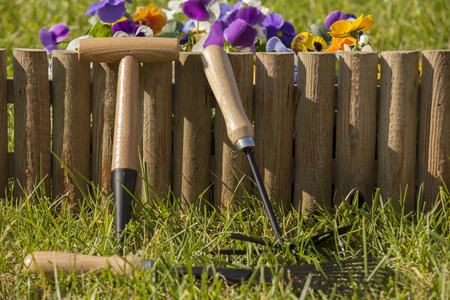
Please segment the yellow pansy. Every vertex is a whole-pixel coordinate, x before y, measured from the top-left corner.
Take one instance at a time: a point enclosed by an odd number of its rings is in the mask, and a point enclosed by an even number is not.
[[[339,38],[352,37],[356,38],[358,35],[358,31],[366,31],[371,29],[373,24],[373,16],[369,15],[363,18],[363,13],[362,15],[352,22],[345,20],[341,20],[336,22],[330,26],[331,32],[328,33],[333,37]]]
[[[313,39],[313,43],[314,49],[315,50],[319,52],[325,51],[326,47],[327,49],[327,44],[323,38],[319,36],[315,36]]]
[[[306,32],[303,32],[299,34],[292,40],[291,45],[292,50],[297,54],[299,52],[303,52],[312,51],[314,50],[314,46],[313,44],[314,40],[314,36],[310,33]]]

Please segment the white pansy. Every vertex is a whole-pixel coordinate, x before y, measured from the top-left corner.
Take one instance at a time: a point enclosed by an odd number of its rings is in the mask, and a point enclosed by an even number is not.
[[[84,35],[74,39],[69,43],[66,49],[67,50],[71,50],[78,51],[79,45],[79,40],[83,39],[92,38],[92,37],[88,35]]]

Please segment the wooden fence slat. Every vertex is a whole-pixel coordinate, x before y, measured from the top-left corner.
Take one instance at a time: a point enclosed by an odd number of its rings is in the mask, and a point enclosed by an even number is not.
[[[341,52],[339,58],[339,76],[336,124],[336,156],[335,185],[339,193],[336,199],[335,205],[339,205],[346,196],[354,189],[358,191],[360,199],[364,199],[370,206],[374,189],[376,126],[378,55],[376,52]]]
[[[90,63],[78,61],[78,51],[57,50],[53,52],[53,117],[52,150],[54,154],[52,158],[52,180],[53,196],[55,200],[62,196],[66,198],[65,202],[70,205],[77,205],[79,200],[83,200],[83,193],[87,192],[88,184],[84,178],[90,179],[90,146],[91,142],[90,121],[91,106],[90,101]],[[73,174],[80,186],[78,187],[69,172]],[[66,168],[61,164],[60,159]]]
[[[137,191],[141,190],[142,199],[148,201],[157,197],[164,199],[169,193],[169,188],[171,187],[172,163],[172,61],[168,62],[154,63],[144,63],[141,68],[140,74],[141,102],[142,109],[141,124],[140,128],[142,132],[140,146],[142,161],[147,168],[141,172],[146,171],[147,183],[138,180]],[[144,195],[150,197],[150,199],[145,199]]]
[[[8,135],[7,104],[7,53],[6,49],[0,49],[0,199],[5,198],[5,192],[7,187],[8,181]]]
[[[292,162],[293,154],[294,94],[294,55],[290,53],[266,53],[258,52],[256,56],[255,71],[255,94],[254,109],[255,131],[255,156],[269,197],[273,203],[276,199],[283,204],[286,211],[291,209],[292,203]]]
[[[298,93],[300,93],[299,101],[296,109],[295,140],[295,161],[296,169],[294,191],[294,207],[303,211],[313,212],[317,211],[317,204],[331,206],[332,202],[331,194],[332,190],[332,156],[334,109],[335,75],[335,53],[310,53],[304,52],[298,54]]]
[[[416,154],[417,117],[418,75],[419,51],[397,51],[395,52],[382,52],[381,59],[380,92],[379,125],[378,156],[378,178],[377,183],[385,200],[388,195],[404,202],[405,213],[414,209],[415,201],[415,168]]]
[[[16,182],[14,192],[15,198],[19,198],[23,197],[22,188],[30,194],[42,178],[44,182],[45,191],[50,194],[51,159],[50,146],[50,107],[47,52],[43,50],[21,49],[14,49],[13,69],[14,73],[14,114],[15,112],[14,123],[15,132],[14,141],[14,171]]]
[[[93,63],[92,124],[92,163],[91,168],[92,172],[91,176],[93,183],[99,187],[106,195],[112,194],[111,179],[112,148],[115,116],[115,108],[117,92],[118,68],[118,63]]]
[[[210,183],[211,130],[211,104],[213,96],[211,91],[208,90],[208,85],[206,77],[203,70],[200,53],[191,53],[181,52],[179,61],[175,62],[174,126],[174,147],[173,152],[174,158],[174,173],[173,190],[176,197],[180,199],[182,203],[187,204],[192,203],[197,200],[200,195],[204,193],[202,197],[200,205],[203,205],[202,201],[209,201],[209,191],[206,191]]]
[[[419,156],[419,180],[418,184],[424,184],[422,200],[426,203],[426,210],[428,211],[434,206],[439,194],[439,188],[443,186],[443,181],[449,188],[450,180],[450,51],[434,51],[428,50],[423,52],[422,61],[422,81],[420,111]]]
[[[227,130],[223,115],[216,104],[214,127],[215,141],[215,165],[214,188],[214,206],[218,209],[231,205],[236,206],[246,190],[250,195],[251,179],[250,181],[251,171],[247,160],[244,154],[236,152],[235,144],[233,146],[227,135]],[[251,121],[253,118],[253,53],[232,53],[228,55],[230,60],[241,98],[247,116]]]

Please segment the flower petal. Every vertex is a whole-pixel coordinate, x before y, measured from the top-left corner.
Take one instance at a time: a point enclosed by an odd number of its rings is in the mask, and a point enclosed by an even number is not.
[[[85,15],[94,16],[96,13],[97,15],[98,10],[102,9],[107,3],[104,0],[100,2],[97,2],[89,6],[87,12],[86,11]]]
[[[152,37],[153,35],[153,30],[149,27],[145,25],[139,25],[137,29],[135,35],[136,36]]]
[[[284,22],[284,23],[281,28],[281,33],[282,31],[283,35],[281,38],[282,42],[286,45],[290,44],[291,43],[293,38],[296,36],[296,32],[295,28],[292,24],[291,22]]]
[[[335,10],[337,11],[334,11],[327,16],[324,22],[325,27],[329,30],[330,30],[331,25],[340,20],[346,20],[347,18],[346,14],[339,10]]]
[[[230,24],[235,21],[235,20],[240,19],[244,20],[247,24],[251,26],[258,25],[262,25],[266,17],[265,16],[259,9],[251,6],[246,6],[248,7],[243,7],[238,9],[234,11],[228,16],[227,20],[228,24]]]
[[[364,17],[360,25],[361,31],[367,31],[371,29],[373,24],[373,16],[371,15],[367,15],[369,16]]]
[[[274,36],[267,41],[266,47],[266,51],[269,52],[275,51],[278,52],[293,52],[293,50],[286,47],[283,43],[278,37]]]
[[[281,14],[276,13],[272,13],[267,16],[266,17],[262,25],[266,27],[271,26],[272,26],[278,29],[281,28],[284,22],[284,20]]]
[[[61,41],[67,37],[69,35],[70,31],[69,27],[65,24],[63,23],[59,23],[50,28],[50,30],[49,31],[54,33],[55,35],[55,42],[57,43]]]
[[[352,23],[346,20],[341,20],[334,23],[330,26],[331,31],[333,31],[329,34],[332,35],[334,37],[342,37],[347,36],[350,31],[351,31]]]
[[[189,0],[184,3],[183,2],[182,8],[183,12],[188,18],[199,21],[205,21],[209,20],[210,16],[210,15],[205,6],[200,2],[196,0]]]
[[[101,20],[106,23],[112,23],[118,20],[124,16],[126,12],[126,9],[123,2],[122,4],[114,5],[106,4],[103,8],[98,10],[98,15]]]
[[[44,47],[44,48],[50,55],[52,52],[52,50],[57,50],[57,48],[54,37],[54,34],[46,29],[45,25],[44,27],[40,29],[39,34],[39,38]]]
[[[221,21],[216,21],[211,25],[211,30],[204,44],[205,48],[210,45],[214,44],[223,47],[224,45],[223,39],[224,37],[224,31],[228,26],[225,22]]]
[[[120,22],[114,24],[111,29],[113,34],[115,34],[119,31],[120,31],[124,32],[130,36],[134,36],[134,35],[136,31],[136,25],[134,21],[133,20],[127,19],[127,20]]]
[[[230,26],[224,30],[223,35],[226,40],[234,47],[238,47],[239,46],[244,48],[252,46],[254,42],[256,35],[256,30],[252,26],[248,25],[245,21],[241,19],[237,19],[237,20],[230,24]]]
[[[218,20],[225,21],[228,15],[228,13],[232,11],[230,4],[226,3],[220,3],[220,14],[218,18]]]

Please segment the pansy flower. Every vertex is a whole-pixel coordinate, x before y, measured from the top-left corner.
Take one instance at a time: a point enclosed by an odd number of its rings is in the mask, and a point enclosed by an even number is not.
[[[274,52],[272,51],[279,52],[293,52],[293,50],[289,48],[287,48],[280,38],[276,36],[274,36],[268,40],[266,46],[266,51],[269,52]]]
[[[50,28],[50,30],[47,30],[45,26],[39,30],[39,38],[44,47],[48,54],[52,54],[52,51],[58,49],[56,45],[56,44],[60,42],[67,37],[70,32],[69,28],[66,24],[60,23],[56,25],[55,25]]]
[[[318,36],[314,36],[313,41],[313,45],[314,49],[313,49],[314,51],[323,52],[327,48],[327,44],[325,40],[322,37]]]
[[[253,46],[256,34],[256,30],[246,22],[241,19],[237,19],[229,25],[222,21],[216,21],[212,24],[210,33],[203,46],[205,48],[210,45],[214,44],[223,47],[225,46],[225,40],[232,47],[238,47],[241,49],[251,47]]]
[[[106,23],[112,23],[118,20],[124,16],[126,12],[125,2],[132,3],[132,0],[102,0],[101,2],[97,2],[91,5],[88,9],[85,15],[93,16],[97,14],[102,21]]]
[[[182,6],[182,10],[185,15],[189,18],[198,21],[206,21],[210,19],[211,15],[209,9],[208,9],[211,4],[212,0],[189,0],[185,2],[184,2]],[[213,3],[217,2],[218,1],[214,0]]]
[[[371,29],[373,24],[373,16],[369,15],[363,18],[363,13],[362,15],[352,22],[345,20],[341,20],[336,22],[330,26],[330,30],[329,34],[333,37],[343,38],[348,37],[352,37],[356,39],[359,37],[358,31],[367,31]]]
[[[324,51],[329,52],[334,52],[339,50],[344,51],[345,51],[345,45],[351,46],[355,45],[356,41],[354,38],[350,37],[343,38],[339,38],[333,37],[331,45]]]
[[[142,19],[146,20],[146,25],[152,29],[154,34],[158,34],[164,26],[168,22],[166,17],[162,10],[158,6],[154,4],[150,4],[145,7],[141,6],[137,7],[136,11],[133,15],[134,22]]]
[[[296,36],[296,31],[293,25],[289,22],[284,22],[283,18],[280,14],[276,13],[268,14],[263,22],[263,25],[266,29],[266,39],[268,40],[275,36],[279,38],[283,43],[285,45],[289,45],[294,37]]]
[[[153,32],[152,29],[147,26],[143,25],[136,25],[134,21],[129,19],[126,20],[115,24],[111,28],[113,35],[114,33],[114,37],[136,37],[140,36],[145,37],[149,37],[153,36]]]
[[[230,24],[237,20],[237,19],[241,19],[245,21],[249,25],[253,27],[257,32],[257,37],[260,39],[266,39],[265,32],[265,28],[263,24],[266,17],[258,8],[250,6],[246,6],[233,11],[227,18],[227,23]]]
[[[334,11],[327,16],[324,22],[325,27],[329,30],[330,30],[330,26],[336,22],[342,20],[354,21],[357,17],[355,15],[351,14],[346,14],[343,12],[339,10],[335,10],[337,11]]]
[[[305,52],[312,51],[314,50],[314,46],[313,44],[314,40],[314,36],[310,33],[306,32],[303,32],[299,34],[292,40],[291,46],[292,50],[297,54],[299,53],[297,52]]]

